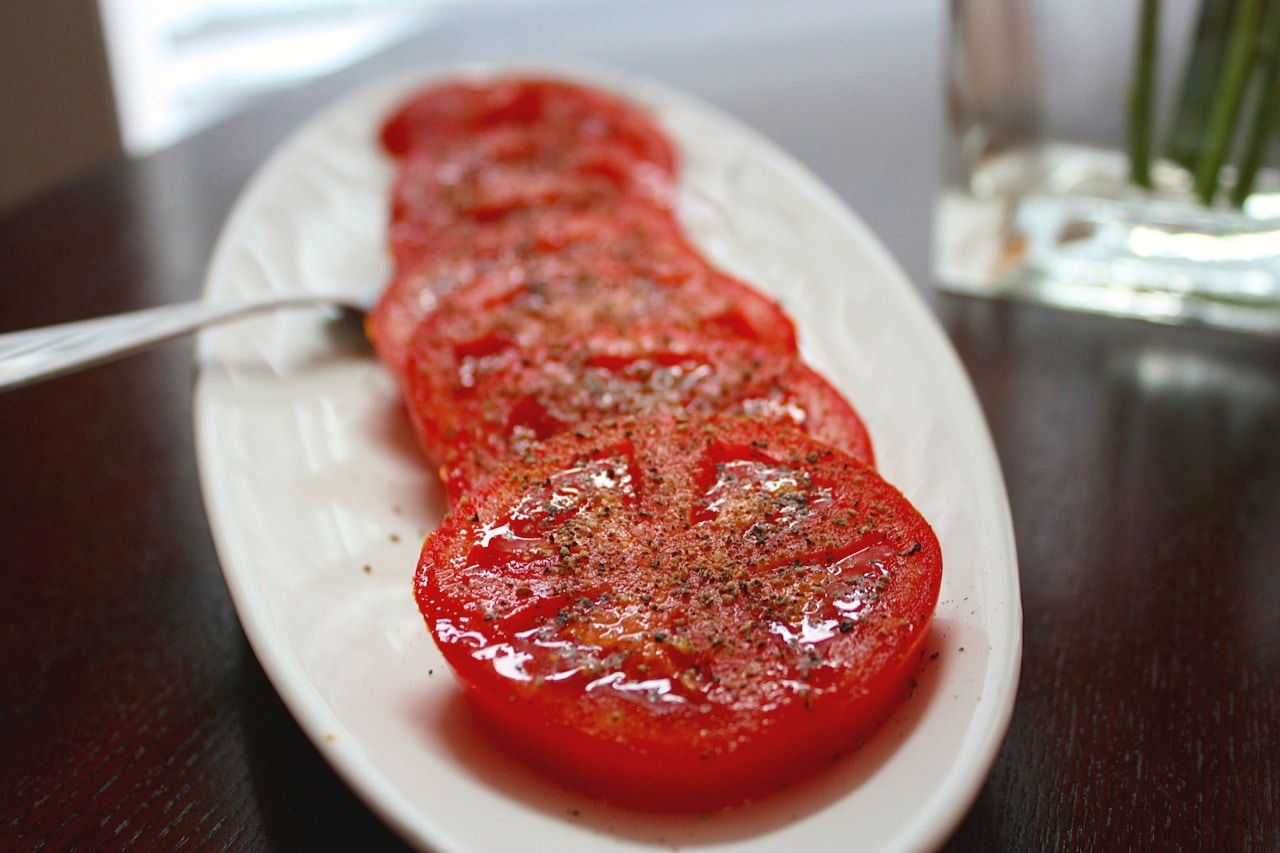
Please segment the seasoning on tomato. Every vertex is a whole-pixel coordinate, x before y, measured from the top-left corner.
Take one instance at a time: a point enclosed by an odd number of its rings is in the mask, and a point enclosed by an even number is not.
[[[481,224],[516,213],[548,210],[553,207],[592,208],[607,215],[618,202],[642,201],[667,212],[672,203],[675,156],[668,142],[646,113],[609,95],[559,81],[499,79],[487,82],[447,84],[420,92],[385,123],[383,137],[389,151],[398,158],[391,208],[393,255],[399,267],[405,262],[402,253],[420,243],[434,243],[445,229]]]
[[[380,135],[385,150],[401,158],[423,151],[450,151],[496,135],[512,141],[504,147],[493,143],[499,157],[530,159],[530,149],[565,159],[571,152],[574,163],[588,163],[604,154],[616,154],[630,161],[649,164],[670,175],[675,169],[675,153],[663,133],[642,110],[597,89],[562,80],[513,77],[479,81],[454,81],[427,88],[407,100],[385,123]]]
[[[670,415],[576,428],[537,445],[462,499],[424,546],[416,580],[417,600],[428,626],[482,721],[510,750],[571,785],[632,808],[708,811],[766,793],[854,747],[903,698],[906,683],[917,669],[939,591],[943,561],[937,539],[924,518],[875,470],[801,432],[741,416],[683,417]]]
[[[442,297],[416,328],[406,355],[402,382],[407,392],[424,398],[409,401],[419,438],[432,463],[442,463],[449,413],[436,414],[429,408],[437,403],[426,390],[430,384],[443,383],[463,395],[478,376],[491,372],[495,365],[584,333],[626,329],[665,322],[709,335],[735,336],[789,355],[795,352],[795,328],[776,303],[740,282],[711,272],[669,282],[657,281],[607,257],[572,259],[541,256],[522,268],[531,275],[512,279],[500,268]]]
[[[510,283],[536,280],[539,276],[568,268],[589,270],[603,285],[612,280],[640,277],[664,285],[712,275],[705,260],[687,243],[672,215],[641,200],[618,198],[604,210],[558,207],[514,212],[494,222],[457,221],[448,227],[432,228],[413,222],[392,223],[391,238],[399,266],[368,322],[371,335],[381,355],[398,375],[403,375],[407,360],[407,347],[416,327],[426,318],[443,295],[485,277]]]
[[[582,424],[651,412],[748,414],[760,420],[794,426],[870,465],[873,461],[870,438],[859,416],[838,391],[794,354],[739,338],[665,323],[571,331],[542,346],[493,348],[478,354],[466,348],[426,347],[411,359],[417,368],[408,372],[407,395],[409,410],[430,456],[439,462],[447,491],[455,500],[515,455],[520,456],[530,445]]]

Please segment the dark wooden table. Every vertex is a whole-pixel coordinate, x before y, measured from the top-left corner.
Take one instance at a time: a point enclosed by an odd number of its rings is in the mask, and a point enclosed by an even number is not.
[[[725,3],[647,5],[644,19],[623,8],[556,7],[555,13],[466,11],[355,69],[295,92],[146,160],[115,164],[0,219],[0,332],[195,297],[221,221],[252,170],[290,130],[337,95],[387,73],[470,58],[580,56],[669,82],[739,115],[810,165],[870,223],[925,292],[973,378],[1003,463],[1017,534],[1025,621],[1025,654],[1013,723],[985,786],[948,846],[957,850],[1277,850],[1280,842],[1280,342],[1219,332],[1173,328],[942,295],[929,279],[929,233],[940,127],[942,12],[924,0],[873,13],[826,4]],[[266,679],[240,629],[214,554],[198,490],[191,431],[192,347],[186,340],[94,370],[0,397],[0,849],[73,848],[396,849],[401,846],[312,749]]]

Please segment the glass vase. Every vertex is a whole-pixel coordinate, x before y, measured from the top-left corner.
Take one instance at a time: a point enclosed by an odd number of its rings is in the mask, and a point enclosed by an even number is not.
[[[1275,153],[1277,118],[1266,111],[1280,93],[1269,88],[1269,63],[1280,59],[1280,7],[1279,3],[1081,0],[1071,3],[1029,0],[953,0],[948,61],[948,129],[943,187],[936,208],[934,266],[940,285],[947,290],[981,296],[1020,298],[1062,307],[1175,323],[1198,323],[1280,336],[1280,179],[1268,160]],[[1240,85],[1240,54],[1246,32],[1252,33],[1249,73]],[[1219,100],[1238,96],[1237,110],[1227,113]],[[1275,56],[1264,53],[1267,36],[1275,31]],[[1216,146],[1220,165],[1210,169]]]

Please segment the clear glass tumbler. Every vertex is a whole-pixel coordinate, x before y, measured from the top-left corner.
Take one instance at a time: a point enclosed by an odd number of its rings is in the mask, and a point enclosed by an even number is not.
[[[1199,323],[1280,336],[1280,175],[1271,165],[1280,131],[1280,3],[1257,0],[1078,0],[951,0],[945,183],[936,206],[934,268],[943,288],[968,294],[1026,299],[1065,307],[1168,322]]]

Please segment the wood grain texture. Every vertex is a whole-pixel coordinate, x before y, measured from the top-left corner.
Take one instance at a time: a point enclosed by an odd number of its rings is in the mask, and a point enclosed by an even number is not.
[[[1025,656],[1013,725],[987,785],[952,844],[957,849],[1049,849],[1171,849],[1270,850],[1280,841],[1280,763],[1280,399],[1280,343],[1252,338],[1076,316],[1042,309],[957,301],[947,303],[946,322],[979,390],[1004,466],[1018,540],[1025,619]]]

